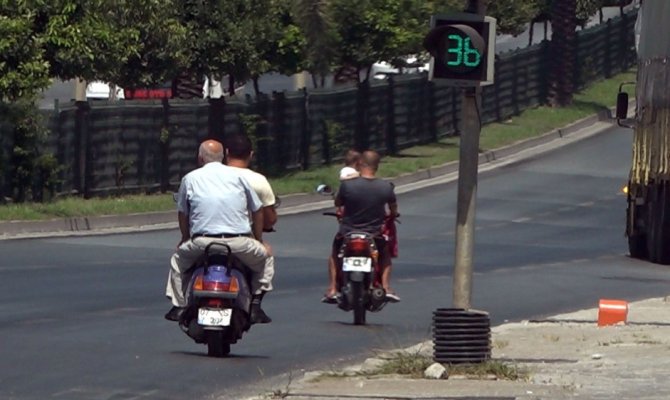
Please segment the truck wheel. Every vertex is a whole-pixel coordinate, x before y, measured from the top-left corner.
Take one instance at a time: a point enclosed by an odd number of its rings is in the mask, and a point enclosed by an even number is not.
[[[665,210],[670,211],[670,207],[666,204],[670,199],[665,196],[665,192],[659,189],[649,205],[648,232],[647,242],[648,256],[649,262],[666,265],[670,264],[670,226],[666,223]]]
[[[656,223],[657,229],[657,253],[658,263],[665,265],[670,265],[670,189],[669,185],[666,181],[661,188],[659,198],[660,198],[658,220]]]
[[[630,257],[643,260],[647,259],[648,255],[647,250],[647,240],[645,235],[633,235],[628,237],[628,242]]]
[[[670,242],[669,244],[670,236],[670,230],[665,227],[661,226],[659,230],[660,230],[658,237],[658,248],[657,255],[658,263],[665,265],[670,265]]]

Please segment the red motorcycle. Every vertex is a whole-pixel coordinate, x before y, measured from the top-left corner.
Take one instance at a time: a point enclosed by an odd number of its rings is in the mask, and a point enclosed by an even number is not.
[[[382,274],[378,248],[373,235],[365,232],[351,232],[343,236],[342,244],[336,257],[337,273],[337,289],[340,294],[336,299],[338,307],[345,311],[353,311],[355,325],[364,325],[366,321],[366,311],[377,312],[383,309],[388,302],[381,280]],[[327,211],[324,215],[334,216],[338,218],[342,217],[337,213]],[[390,224],[395,222],[391,219]]]

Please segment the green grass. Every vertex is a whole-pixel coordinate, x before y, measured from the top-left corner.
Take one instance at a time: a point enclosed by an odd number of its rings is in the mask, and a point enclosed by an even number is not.
[[[521,380],[527,378],[527,372],[513,365],[495,360],[490,360],[485,362],[474,364],[461,364],[445,365],[449,376],[458,375],[466,376],[471,379],[484,379],[493,376],[497,379],[504,380]],[[380,375],[395,374],[407,376],[413,378],[422,378],[425,370],[434,363],[433,358],[428,356],[408,353],[397,353],[380,366],[377,370],[372,372],[372,375]]]
[[[384,375],[400,375],[414,379],[423,379],[425,370],[435,362],[431,356],[416,353],[398,352],[387,358],[376,368],[372,370],[356,372],[332,372],[322,374],[320,378],[324,377],[333,378],[339,378],[351,376],[357,376],[370,377]],[[496,360],[489,360],[481,363],[471,364],[443,364],[447,369],[448,376],[464,376],[469,379],[490,379],[494,377],[499,380],[509,380],[514,381],[527,379],[529,375],[528,371],[513,364]]]
[[[175,206],[171,195],[135,195],[120,197],[83,200],[75,197],[62,199],[49,203],[37,204],[13,204],[0,206],[0,220],[36,220],[63,217],[89,216],[96,215],[116,215],[162,211],[174,210]]]
[[[489,124],[483,127],[480,142],[480,151],[491,150],[542,134],[551,130],[559,128],[615,105],[620,82],[635,80],[635,70],[614,76],[610,79],[596,82],[575,96],[572,106],[561,108],[538,107],[528,110],[503,122]],[[25,204],[0,206],[0,220],[34,220],[63,217],[122,214],[175,210],[171,195],[146,195],[117,198],[82,200],[77,198],[67,198],[44,204]],[[435,143],[404,149],[396,156],[385,157],[380,167],[379,176],[392,177],[414,172],[458,160],[458,138],[447,138]],[[296,193],[310,193],[320,183],[337,186],[337,173],[341,166],[334,165],[288,174],[270,181],[276,193],[281,196]]]

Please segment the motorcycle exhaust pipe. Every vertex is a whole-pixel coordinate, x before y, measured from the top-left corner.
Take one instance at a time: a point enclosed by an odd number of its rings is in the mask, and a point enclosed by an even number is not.
[[[384,289],[378,288],[372,288],[370,295],[370,301],[368,305],[368,310],[374,312],[379,311],[385,306],[387,302],[385,297],[386,293]]]

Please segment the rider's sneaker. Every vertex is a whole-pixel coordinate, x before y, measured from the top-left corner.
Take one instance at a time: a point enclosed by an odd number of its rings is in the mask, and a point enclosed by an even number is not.
[[[251,304],[250,320],[251,324],[264,324],[272,322],[272,319],[261,309],[259,304]]]
[[[393,303],[396,303],[401,301],[401,299],[399,296],[392,292],[387,292],[385,295],[386,300]]]

